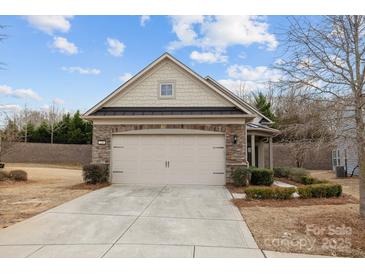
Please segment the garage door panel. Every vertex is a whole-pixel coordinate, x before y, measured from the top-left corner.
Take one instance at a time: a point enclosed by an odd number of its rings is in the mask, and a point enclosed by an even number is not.
[[[113,171],[123,171],[123,173],[113,173],[113,183],[159,184],[198,184],[221,185],[225,184],[225,154],[224,145],[225,141],[223,135],[133,135],[113,136],[112,163],[112,167]],[[166,161],[169,161],[169,166],[165,165]],[[220,147],[218,150],[214,147]],[[222,174],[213,174],[217,172]]]

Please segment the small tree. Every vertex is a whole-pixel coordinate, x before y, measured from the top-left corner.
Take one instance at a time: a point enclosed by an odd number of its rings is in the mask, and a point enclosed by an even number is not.
[[[261,113],[274,122],[276,118],[273,112],[272,111],[272,107],[271,102],[268,101],[266,96],[260,91],[259,91],[257,95],[254,95],[254,97],[255,103],[254,101],[255,106]]]
[[[50,143],[51,139],[50,140],[51,133],[50,128],[46,121],[43,121],[40,126],[35,129],[33,134],[33,138],[36,142],[45,143]]]
[[[1,111],[3,112],[0,112],[0,120],[4,121],[5,126],[1,129],[0,130],[0,161],[2,161],[3,157],[12,150],[16,142],[19,141],[19,129],[16,122],[15,115],[11,118],[9,114],[5,111]]]

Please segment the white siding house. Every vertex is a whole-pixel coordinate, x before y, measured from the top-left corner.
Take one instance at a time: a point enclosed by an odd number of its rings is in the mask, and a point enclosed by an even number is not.
[[[348,176],[353,175],[358,175],[359,170],[358,165],[357,149],[356,148],[355,140],[351,138],[340,138],[337,142],[336,148],[332,151],[332,166],[334,171],[337,165],[338,166],[344,166]]]
[[[358,164],[358,159],[356,143],[356,137],[354,116],[354,112],[350,109],[346,109],[343,113],[343,117],[341,122],[341,126],[338,126],[336,139],[335,143],[335,147],[332,151],[332,166],[334,171],[337,166],[344,166],[346,172],[348,176],[354,175],[358,175],[359,171]]]

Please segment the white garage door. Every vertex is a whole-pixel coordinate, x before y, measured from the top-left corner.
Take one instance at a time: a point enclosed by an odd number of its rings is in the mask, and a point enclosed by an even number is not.
[[[112,183],[141,184],[192,184],[225,185],[225,141],[223,135],[114,135],[112,141]]]

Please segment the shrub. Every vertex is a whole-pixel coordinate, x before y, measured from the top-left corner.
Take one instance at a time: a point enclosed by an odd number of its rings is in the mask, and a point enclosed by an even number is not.
[[[339,184],[334,184],[323,183],[319,184],[314,184],[310,185],[302,186],[298,188],[298,193],[300,196],[300,198],[320,198],[339,197],[342,193],[342,186]]]
[[[288,178],[296,182],[299,182],[300,184],[301,177],[310,175],[309,174],[309,172],[303,168],[290,168],[289,170],[289,174]]]
[[[290,168],[288,167],[275,167],[274,169],[273,167],[274,175],[275,177],[279,177],[286,178],[289,176]]]
[[[316,178],[314,178],[310,176],[304,176],[300,177],[299,183],[306,185],[319,184],[329,184],[331,183],[327,180],[320,180]]]
[[[234,184],[237,186],[245,186],[249,184],[251,177],[251,173],[250,169],[243,167],[242,167],[235,169],[232,176],[233,178]]]
[[[292,187],[288,187],[284,188],[282,187],[278,187],[280,188],[275,188],[275,195],[276,199],[282,199],[280,200],[286,199],[290,199],[295,192],[296,192],[296,188]]]
[[[9,178],[14,180],[17,181],[26,181],[27,179],[27,172],[26,172],[23,170],[13,170],[9,172]]]
[[[300,186],[302,187],[298,187],[297,190],[300,198],[304,199],[308,198],[312,198],[312,189],[308,186]]]
[[[269,169],[259,168],[252,168],[250,169],[251,173],[251,184],[254,185],[261,185],[270,186],[273,182],[273,170]]]
[[[319,182],[318,180],[310,176],[302,176],[299,181],[301,181],[299,182],[305,185],[308,185],[315,184]]]
[[[0,171],[0,181],[3,181],[9,178],[9,176],[8,172],[2,171]]]
[[[316,179],[316,184],[331,184],[331,182],[325,179],[321,180]]]
[[[109,181],[109,166],[106,164],[91,164],[83,166],[83,179],[86,184],[104,183]]]
[[[246,197],[246,198],[251,199],[281,199],[281,200],[285,199],[289,199],[293,196],[291,195],[296,192],[296,189],[294,188],[271,187],[270,187],[253,187],[245,189]]]

